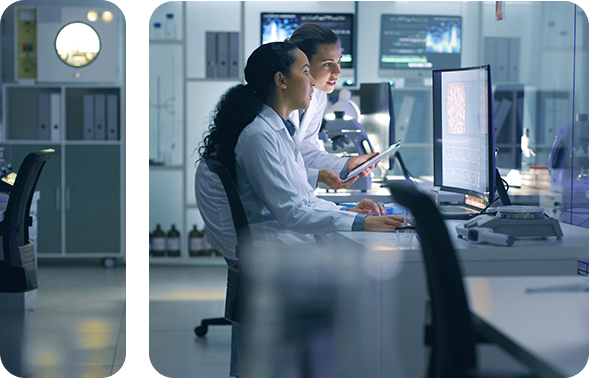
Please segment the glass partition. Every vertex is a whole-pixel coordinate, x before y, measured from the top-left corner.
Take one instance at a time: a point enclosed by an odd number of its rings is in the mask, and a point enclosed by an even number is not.
[[[466,67],[490,64],[492,72],[493,96],[497,151],[496,160],[502,176],[510,185],[510,194],[514,203],[543,206],[548,214],[572,223],[573,197],[577,196],[585,202],[587,189],[581,179],[586,177],[587,154],[584,137],[586,122],[588,90],[587,57],[589,48],[587,19],[582,9],[570,2],[533,1],[505,2],[500,16],[494,1],[481,2],[358,2],[358,56],[376,58],[382,55],[379,44],[368,44],[364,42],[377,37],[382,38],[383,29],[378,24],[383,15],[406,15],[425,14],[442,17],[455,16],[461,18],[460,41],[460,66]],[[431,99],[431,72],[421,67],[403,67],[390,70],[363,69],[367,63],[359,60],[358,83],[393,81],[394,85],[395,111],[398,130],[404,125],[420,124],[419,140],[406,139],[401,151],[408,169],[416,176],[431,176],[433,163],[431,155],[432,135],[428,131],[432,122],[417,122],[426,114],[431,114],[431,103],[425,103],[425,109],[411,112],[410,106],[416,107],[416,102],[405,101],[406,97],[417,98],[411,91],[422,90]],[[381,148],[388,139],[388,125],[379,128],[368,125],[366,129],[373,144]],[[372,62],[373,66],[378,67],[378,62]],[[430,59],[424,51],[424,59]],[[412,38],[407,43],[420,39]]]

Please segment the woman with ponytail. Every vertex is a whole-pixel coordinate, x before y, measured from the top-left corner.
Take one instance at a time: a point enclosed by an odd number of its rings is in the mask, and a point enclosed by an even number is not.
[[[382,212],[382,207],[366,198],[348,212],[331,202],[319,199],[314,194],[314,188],[308,183],[304,163],[298,145],[293,138],[296,128],[288,118],[294,110],[307,108],[313,96],[315,81],[309,73],[309,63],[305,54],[292,44],[285,42],[264,44],[253,52],[247,61],[245,72],[246,85],[238,85],[229,89],[220,99],[212,116],[208,132],[199,151],[201,158],[213,158],[219,160],[228,168],[236,183],[252,233],[253,241],[273,242],[281,244],[316,244],[315,236],[337,231],[391,231],[403,225],[403,218],[395,215],[379,216],[366,216]],[[220,180],[202,163],[198,165],[195,179],[195,189],[198,206],[207,228],[206,239],[224,255],[229,265],[237,264],[235,252],[236,241],[228,204]],[[233,323],[231,376],[239,376],[239,361],[244,357],[240,323]]]
[[[307,108],[313,96],[315,81],[309,73],[309,63],[305,54],[290,42],[276,42],[263,45],[256,49],[248,59],[245,70],[246,85],[238,85],[228,90],[217,104],[208,132],[199,151],[202,158],[211,157],[221,161],[228,168],[236,183],[254,239],[283,244],[304,243],[315,243],[315,236],[337,231],[392,231],[403,224],[403,218],[391,215],[374,217],[366,215],[383,214],[383,208],[367,198],[347,211],[331,202],[319,199],[314,194],[314,188],[308,183],[304,162],[293,136],[296,129],[288,117],[294,110]],[[220,209],[208,209],[203,197],[203,192],[212,190],[210,183],[211,175],[205,164],[199,164],[196,177],[196,193],[203,218],[207,221],[207,212],[218,218]],[[208,239],[211,244],[227,244],[220,250],[229,260],[234,260],[234,238],[227,242],[226,233],[213,229],[207,224]]]

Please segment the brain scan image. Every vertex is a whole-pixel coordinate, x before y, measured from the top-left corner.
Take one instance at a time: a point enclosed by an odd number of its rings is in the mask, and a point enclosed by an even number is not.
[[[463,84],[456,82],[450,84],[450,87],[447,92],[447,132],[450,134],[464,134],[466,130],[466,97],[465,88]]]

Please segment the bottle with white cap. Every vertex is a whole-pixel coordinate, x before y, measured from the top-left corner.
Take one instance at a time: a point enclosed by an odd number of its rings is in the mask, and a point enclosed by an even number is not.
[[[167,13],[166,15],[166,19],[164,24],[165,38],[167,40],[174,40],[176,37],[176,30],[173,13]]]

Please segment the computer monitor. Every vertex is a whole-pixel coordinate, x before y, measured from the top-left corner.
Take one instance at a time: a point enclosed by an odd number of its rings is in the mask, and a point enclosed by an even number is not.
[[[291,36],[295,29],[305,23],[315,23],[323,25],[333,31],[338,37],[340,41],[342,51],[341,64],[341,68],[353,68],[355,64],[354,51],[354,14],[350,13],[261,13],[261,44],[278,41],[283,41]]]
[[[490,65],[476,67],[438,70],[433,70],[433,109],[434,141],[433,145],[434,159],[434,185],[446,191],[463,193],[490,203],[495,191],[495,137],[493,121],[493,108]]]
[[[430,77],[432,69],[444,69],[461,66],[461,45],[462,21],[461,16],[437,15],[381,14],[381,20],[379,72],[379,76],[390,78],[396,77],[415,78],[425,78]]]

